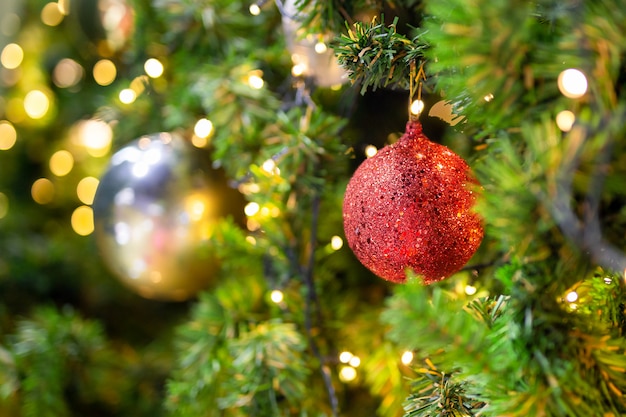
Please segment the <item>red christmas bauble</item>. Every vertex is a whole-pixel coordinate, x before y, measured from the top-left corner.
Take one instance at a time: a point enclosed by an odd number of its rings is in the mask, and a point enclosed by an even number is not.
[[[344,229],[349,246],[363,265],[382,278],[393,282],[402,283],[406,281],[405,271],[409,267],[428,284],[444,279],[461,269],[478,249],[483,237],[482,219],[472,210],[475,199],[474,190],[478,184],[465,161],[447,147],[430,141],[422,132],[421,123],[411,120],[406,126],[405,134],[394,144],[383,148],[374,156],[364,161],[355,172],[346,189],[343,206]]]

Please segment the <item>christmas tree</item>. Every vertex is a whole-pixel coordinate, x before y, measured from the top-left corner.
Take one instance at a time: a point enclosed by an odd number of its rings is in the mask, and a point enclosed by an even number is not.
[[[555,1],[453,0],[295,0],[244,2],[233,0],[3,0],[0,13],[0,416],[117,416],[626,416],[626,182],[626,3],[622,0]]]

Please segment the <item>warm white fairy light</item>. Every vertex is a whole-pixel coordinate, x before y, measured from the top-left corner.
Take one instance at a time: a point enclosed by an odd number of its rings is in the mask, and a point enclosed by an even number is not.
[[[260,206],[258,203],[254,202],[249,202],[244,208],[244,212],[246,216],[250,217],[256,215],[260,210]]]
[[[564,132],[569,132],[572,128],[575,121],[575,117],[574,113],[568,110],[565,110],[558,113],[556,117],[556,122],[559,129]]]
[[[24,57],[24,53],[22,48],[18,44],[14,43],[8,43],[2,50],[0,54],[0,64],[8,69],[14,69],[20,66],[22,62]]]
[[[325,53],[328,49],[327,45],[322,41],[320,41],[315,44],[314,49],[316,53],[321,54]]]
[[[284,294],[282,291],[278,290],[273,290],[270,295],[270,299],[273,300],[271,301],[277,304],[281,303],[284,299]]]
[[[411,103],[410,110],[412,114],[417,115],[421,114],[424,109],[425,105],[423,101],[418,99],[419,100],[415,100]]]
[[[604,279],[604,283],[608,285],[612,284],[612,279],[609,277],[605,277]]]
[[[137,96],[134,90],[128,88],[120,91],[119,95],[119,99],[122,103],[126,104],[130,104],[134,102],[135,101]]]
[[[350,366],[345,366],[340,370],[339,374],[339,378],[342,382],[347,383],[345,382],[350,382],[356,379],[357,373],[356,369]]]
[[[484,99],[486,102],[490,102],[492,99],[493,101],[494,95],[490,93],[485,96],[484,95]]]
[[[291,72],[293,76],[298,77],[302,76],[306,71],[307,70],[307,66],[303,63],[298,63],[293,66]]]
[[[35,119],[40,119],[44,117],[47,113],[50,107],[50,100],[44,92],[40,90],[32,90],[27,93],[24,99],[24,108],[26,113],[30,118]]]
[[[348,364],[354,368],[357,368],[361,363],[361,359],[357,356],[353,356],[348,362]]]
[[[577,301],[579,297],[577,292],[576,291],[572,291],[568,293],[565,298],[568,302],[572,303]]]
[[[256,72],[251,73],[248,78],[248,84],[251,88],[255,89],[259,89],[263,88],[264,84],[264,81],[262,77],[262,72],[258,71],[254,71]]]
[[[465,288],[465,293],[470,296],[476,294],[477,290],[477,288],[471,285],[466,285]]]
[[[256,16],[260,15],[261,11],[261,9],[259,5],[255,3],[254,3],[249,6],[249,11],[251,15]]]
[[[273,175],[279,175],[280,171],[276,164],[276,162],[272,159],[268,159],[262,164],[261,168],[267,173]]]
[[[158,78],[163,74],[164,70],[164,66],[159,60],[154,58],[149,58],[144,64],[144,69],[147,75],[152,78]]]
[[[94,79],[96,83],[102,86],[107,86],[114,82],[117,76],[117,69],[114,63],[110,60],[106,59],[102,59],[97,62],[94,66],[92,72]]]
[[[377,154],[378,150],[374,145],[367,145],[365,148],[365,153],[366,157],[370,158]]]
[[[15,144],[17,140],[17,132],[15,128],[12,123],[6,120],[0,120],[0,150],[8,150],[12,148]]]
[[[401,358],[401,362],[405,365],[409,365],[413,360],[414,356],[412,352],[410,351],[406,351],[402,354]]]
[[[331,238],[331,248],[334,250],[338,250],[342,248],[343,244],[343,239],[339,236],[336,235]]]
[[[340,353],[339,358],[340,362],[343,363],[349,363],[350,361],[354,356],[351,352],[347,351],[344,351]]]
[[[200,118],[196,123],[194,127],[194,134],[201,138],[206,138],[212,134],[214,127],[213,123],[209,120],[205,118]]]
[[[557,82],[560,92],[565,96],[569,98],[580,98],[586,93],[588,85],[587,78],[580,70],[571,68],[563,71],[559,74]]]

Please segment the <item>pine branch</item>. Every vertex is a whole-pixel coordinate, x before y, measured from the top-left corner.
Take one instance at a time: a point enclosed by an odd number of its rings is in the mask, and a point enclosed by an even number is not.
[[[375,19],[372,23],[356,22],[352,28],[348,27],[348,33],[340,35],[333,46],[339,62],[347,71],[353,84],[361,84],[361,93],[364,94],[370,86],[375,90],[380,87],[393,86],[408,89],[412,78],[416,75],[411,73],[411,63],[415,64],[422,56],[422,51],[426,46],[418,42],[420,35],[415,36],[412,40],[396,31],[398,20],[397,18],[387,27],[382,23],[377,23]]]

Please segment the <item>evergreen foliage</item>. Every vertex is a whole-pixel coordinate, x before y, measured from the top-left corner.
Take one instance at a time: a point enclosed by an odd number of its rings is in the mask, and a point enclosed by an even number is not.
[[[332,34],[335,54],[352,83],[337,89],[317,88],[310,78],[295,76],[281,25],[286,1],[260,2],[261,14],[250,15],[248,2],[227,0],[138,0],[133,3],[135,28],[129,45],[119,50],[102,49],[102,31],[84,24],[97,8],[97,1],[80,2],[58,27],[42,27],[39,15],[47,0],[0,5],[21,17],[21,30],[11,35],[26,50],[23,75],[1,69],[0,120],[12,120],[19,138],[14,148],[0,153],[0,414],[12,417],[47,416],[406,416],[626,416],[626,210],[626,151],[626,2],[622,0],[574,1],[437,0],[351,1],[295,0],[301,39]],[[46,163],[53,152],[65,146],[76,121],[94,116],[114,127],[115,147],[153,131],[179,131],[189,137],[195,121],[204,116],[214,123],[208,163],[223,170],[230,186],[238,189],[246,203],[258,204],[259,214],[243,216],[235,201],[232,217],[220,220],[205,247],[222,259],[215,286],[187,303],[167,304],[143,300],[119,285],[102,265],[93,242],[70,231],[69,216],[76,205],[75,184],[82,177],[101,173],[106,161],[77,152],[77,165],[67,177],[53,178],[57,194],[48,206],[35,205],[28,191],[36,178],[52,176]],[[359,265],[346,246],[340,249],[331,240],[342,235],[341,201],[349,177],[370,142],[386,143],[404,127],[404,113],[391,131],[384,122],[395,120],[398,110],[377,103],[371,111],[363,103],[391,93],[401,109],[421,82],[428,108],[421,116],[430,139],[444,142],[467,159],[482,186],[476,210],[485,218],[486,239],[467,269],[446,280],[424,288],[414,276],[406,286],[380,281]],[[105,56],[115,62],[119,77],[111,87],[100,86],[86,75],[74,89],[62,89],[49,81],[52,66],[62,57],[70,57],[88,69]],[[43,120],[16,117],[15,105],[36,84],[54,96],[53,109]],[[585,73],[589,89],[581,98],[568,98],[558,89],[559,75],[569,67]],[[445,100],[464,123],[440,130],[427,113],[433,102]],[[163,77],[151,79],[142,72],[147,57],[157,57],[165,66]],[[131,85],[140,93],[132,106],[119,102],[118,91]],[[576,117],[571,129],[560,128],[554,119],[566,109]],[[249,84],[251,75],[263,75],[264,85],[255,87]],[[403,351],[415,355],[410,364],[400,362]],[[357,362],[339,360],[343,350]],[[285,299],[271,300],[275,289]],[[415,70],[423,66],[426,80]],[[345,369],[357,372],[347,379]]]

